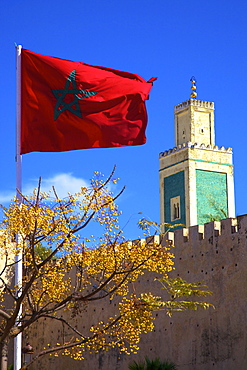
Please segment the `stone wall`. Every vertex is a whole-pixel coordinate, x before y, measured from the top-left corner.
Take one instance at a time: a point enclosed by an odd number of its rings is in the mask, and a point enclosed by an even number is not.
[[[152,333],[144,334],[141,339],[140,350],[136,355],[123,355],[112,349],[108,353],[93,354],[86,354],[85,360],[77,362],[66,357],[49,357],[37,362],[32,369],[45,370],[86,369],[113,370],[117,369],[127,370],[130,361],[144,359],[144,355],[150,358],[160,357],[162,361],[167,359],[176,363],[181,370],[209,370],[213,369],[222,370],[245,370],[247,366],[247,266],[247,214],[234,219],[226,219],[219,222],[213,222],[167,233],[166,238],[174,243],[175,263],[175,270],[171,273],[173,277],[180,276],[188,281],[204,281],[214,294],[207,300],[214,304],[215,309],[192,311],[176,313],[170,318],[161,311],[155,313],[156,319],[155,329]],[[105,305],[96,304],[88,309],[84,309],[77,321],[78,327],[82,327],[97,321],[106,312],[108,317],[114,310],[114,303],[109,302]],[[53,327],[52,334],[45,321],[33,330],[28,339],[35,349],[42,348],[44,343],[42,338],[51,335],[58,342],[63,334],[60,328]],[[144,275],[137,284],[136,290],[156,291],[160,295],[159,282],[153,280],[154,276]]]
[[[211,222],[206,224],[178,230],[174,234],[174,243],[176,252],[174,276],[178,275],[189,281],[204,281],[214,293],[210,300],[215,305],[215,309],[195,313],[187,312],[174,315],[167,330],[167,339],[169,343],[169,348],[166,355],[178,364],[182,370],[197,369],[203,370],[214,369],[223,369],[230,370],[236,368],[242,370],[247,368],[246,332],[247,290],[246,286],[247,278],[247,216],[242,216],[235,219],[227,219],[220,222]]]

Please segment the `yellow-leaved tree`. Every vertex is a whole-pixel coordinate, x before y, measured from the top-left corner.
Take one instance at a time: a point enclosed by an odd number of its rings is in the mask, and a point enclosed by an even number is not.
[[[106,180],[96,172],[89,187],[82,187],[80,192],[68,195],[67,199],[60,199],[54,190],[53,194],[41,193],[40,184],[31,196],[22,196],[22,204],[17,200],[4,210],[4,216],[0,226],[0,257],[1,261],[0,278],[0,326],[1,370],[7,370],[9,340],[20,333],[26,333],[37,322],[45,319],[47,323],[46,328],[52,330],[53,325],[62,325],[66,334],[59,343],[50,341],[47,336],[41,340],[46,344],[38,353],[34,353],[30,362],[23,365],[23,370],[40,357],[49,354],[70,356],[78,360],[83,359],[84,350],[94,351],[105,350],[118,346],[121,351],[128,353],[138,350],[138,343],[141,334],[153,330],[153,310],[164,309],[169,315],[174,310],[195,309],[199,306],[207,309],[210,305],[204,301],[194,302],[191,295],[205,295],[210,293],[180,279],[170,280],[167,273],[173,269],[173,256],[168,246],[152,237],[131,243],[125,240],[118,228],[118,217],[119,213],[115,200],[122,192],[116,195],[110,191],[111,183],[115,183],[114,172]],[[109,299],[116,299],[115,313],[81,329],[75,323],[74,318],[81,313],[85,306]],[[160,288],[165,287],[168,294],[165,299],[157,296],[148,291],[136,292],[134,283],[140,276],[150,271],[160,275],[161,281]],[[104,229],[97,243],[93,244],[92,240],[83,237],[84,230],[90,222],[99,223]],[[16,254],[22,264],[23,278],[20,286],[14,286],[12,277],[15,271],[15,258]]]

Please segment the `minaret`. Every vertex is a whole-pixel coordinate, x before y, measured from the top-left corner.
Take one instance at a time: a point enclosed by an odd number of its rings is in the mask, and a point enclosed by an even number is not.
[[[167,151],[160,153],[160,199],[161,223],[179,224],[183,224],[187,227],[225,218],[230,217],[235,217],[234,184],[232,158],[232,148],[219,147],[215,145],[214,120],[214,103],[198,100],[196,91],[195,78],[192,76],[192,91],[190,99],[176,106],[174,110],[175,126],[175,147]]]

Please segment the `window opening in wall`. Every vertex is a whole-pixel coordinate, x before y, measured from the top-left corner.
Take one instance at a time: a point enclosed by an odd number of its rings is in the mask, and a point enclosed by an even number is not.
[[[175,197],[170,199],[170,204],[171,220],[172,221],[180,219],[181,215],[180,202],[180,196]]]

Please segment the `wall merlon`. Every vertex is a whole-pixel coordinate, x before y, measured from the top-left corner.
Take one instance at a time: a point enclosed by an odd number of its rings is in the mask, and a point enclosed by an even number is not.
[[[230,234],[237,232],[237,219],[235,218],[230,218],[222,220],[221,221],[221,234],[223,235],[228,233],[230,237]]]
[[[154,236],[150,236],[146,238],[146,242],[147,244],[156,243],[158,244],[162,242],[162,236],[160,235],[152,235]]]
[[[164,245],[173,245],[174,243],[174,232],[168,232],[166,233],[161,235],[161,243]]]
[[[191,239],[193,241],[201,240],[204,239],[204,225],[197,225],[189,227],[189,239]]]
[[[221,231],[221,223],[218,221],[212,221],[210,222],[205,224],[204,227],[204,235],[205,239],[209,239],[213,237],[218,237],[220,235]]]
[[[145,243],[146,241],[146,239],[135,239],[137,240],[132,240],[132,244],[136,245],[141,243]]]
[[[240,234],[242,234],[246,235],[247,233],[247,214],[239,216],[238,215],[237,220],[238,230]]]
[[[174,239],[175,243],[173,244],[179,243],[179,244],[183,243],[187,243],[189,239],[189,230],[186,228],[180,228],[182,229],[175,230],[174,233]]]

